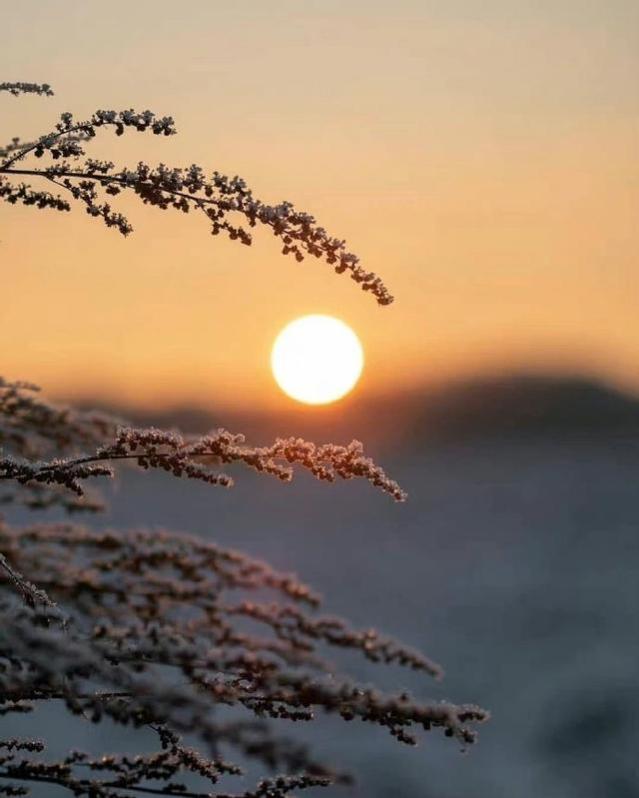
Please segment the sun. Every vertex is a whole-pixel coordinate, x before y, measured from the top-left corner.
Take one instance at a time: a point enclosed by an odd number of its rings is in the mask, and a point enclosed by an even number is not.
[[[281,330],[274,343],[271,355],[271,364],[274,377],[280,388],[290,397],[301,402],[315,405],[333,402],[343,397],[355,386],[362,372],[364,361],[362,345],[353,330],[341,320],[330,316],[317,314],[301,317],[291,322]]]

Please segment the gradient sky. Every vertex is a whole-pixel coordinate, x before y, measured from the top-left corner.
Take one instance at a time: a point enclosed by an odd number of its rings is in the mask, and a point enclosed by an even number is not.
[[[288,199],[313,214],[387,281],[397,302],[385,309],[319,261],[285,259],[267,230],[257,231],[253,248],[210,237],[204,220],[123,203],[136,230],[127,240],[78,211],[70,215],[0,206],[0,371],[8,376],[34,379],[58,395],[97,393],[135,403],[183,401],[269,405],[279,396],[269,371],[268,354],[277,331],[292,318],[312,311],[337,315],[355,327],[368,355],[362,391],[375,391],[496,369],[590,372],[639,391],[639,280],[637,276],[639,175],[639,4],[634,0],[394,0],[284,0],[244,2],[139,0],[124,2],[23,0],[4,7],[0,32],[0,79],[51,82],[57,95],[49,99],[0,97],[2,136],[27,138],[47,131],[62,110],[83,117],[97,108],[148,108],[175,117],[180,136],[158,139],[135,133],[118,139],[106,132],[92,146],[92,154],[131,166],[138,160],[205,167],[243,176],[265,202]]]

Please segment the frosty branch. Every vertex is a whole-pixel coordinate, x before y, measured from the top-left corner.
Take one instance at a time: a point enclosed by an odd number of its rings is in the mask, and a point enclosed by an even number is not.
[[[64,113],[54,129],[32,142],[23,142],[16,136],[0,150],[0,198],[10,203],[66,211],[72,210],[70,200],[82,204],[90,216],[96,217],[126,236],[133,230],[127,218],[111,206],[111,198],[123,192],[134,193],[142,202],[164,210],[171,208],[184,212],[197,211],[206,217],[213,235],[224,234],[246,245],[253,243],[250,229],[260,225],[266,226],[283,243],[282,252],[302,261],[307,254],[325,260],[338,273],[347,273],[363,290],[371,292],[381,305],[391,304],[393,298],[380,278],[360,266],[358,257],[347,251],[344,241],[330,236],[311,214],[296,210],[290,202],[269,205],[256,198],[241,177],[230,178],[216,171],[210,174],[195,164],[182,168],[171,168],[163,164],[153,167],[141,162],[134,168],[117,168],[113,162],[89,157],[85,149],[102,128],[111,128],[119,136],[130,130],[168,136],[177,133],[172,117],[158,117],[152,112],[97,110],[88,120],[76,121],[70,113]],[[0,89],[14,94],[27,93],[52,94],[50,87],[33,84],[5,84]],[[35,188],[21,178],[36,178],[62,190],[66,196]],[[42,166],[28,165],[32,159],[46,161]]]

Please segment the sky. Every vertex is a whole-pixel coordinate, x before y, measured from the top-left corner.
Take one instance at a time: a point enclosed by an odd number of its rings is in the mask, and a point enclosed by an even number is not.
[[[310,212],[385,280],[397,301],[385,309],[321,261],[286,259],[268,230],[257,230],[252,248],[210,236],[204,220],[121,201],[136,231],[126,240],[77,209],[73,214],[0,206],[0,369],[7,377],[32,379],[58,396],[98,396],[129,404],[237,405],[260,408],[283,401],[269,370],[269,351],[280,328],[306,312],[339,316],[356,330],[367,354],[360,392],[377,393],[494,371],[540,371],[589,374],[639,392],[638,238],[639,158],[639,4],[634,0],[393,0],[283,0],[244,2],[140,0],[125,2],[24,0],[3,6],[0,30],[0,80],[48,81],[57,92],[54,98],[0,96],[0,126],[4,139],[42,135],[66,109],[82,119],[98,108],[149,108],[174,117],[180,134],[171,138],[103,133],[90,154],[124,165],[164,162],[241,175],[264,202],[287,200]]]

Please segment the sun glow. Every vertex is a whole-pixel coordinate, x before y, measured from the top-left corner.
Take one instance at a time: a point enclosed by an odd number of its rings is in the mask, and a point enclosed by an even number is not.
[[[271,355],[271,366],[276,381],[281,389],[292,398],[308,404],[325,404],[338,400],[352,390],[361,375],[364,359],[362,345],[353,330],[340,320],[326,315],[308,315],[290,322],[279,334],[274,343]]]

